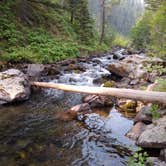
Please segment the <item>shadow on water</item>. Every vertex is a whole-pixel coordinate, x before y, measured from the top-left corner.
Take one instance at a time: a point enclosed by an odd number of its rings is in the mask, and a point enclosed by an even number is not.
[[[130,147],[135,148],[134,143],[123,135],[129,130],[132,125],[132,120],[127,119],[119,113],[115,109],[107,108],[107,110],[95,110],[94,112],[100,116],[104,123],[103,128],[99,131],[87,129],[88,127],[77,121],[63,121],[56,118],[56,114],[65,110],[68,106],[64,107],[64,102],[47,98],[42,94],[38,94],[33,96],[31,100],[19,105],[1,107],[0,116],[0,156],[1,160],[0,165],[58,165],[56,166],[63,165],[102,165],[106,166],[112,164],[119,166],[122,165],[126,165],[127,158],[131,153]],[[91,125],[96,122],[90,121]]]

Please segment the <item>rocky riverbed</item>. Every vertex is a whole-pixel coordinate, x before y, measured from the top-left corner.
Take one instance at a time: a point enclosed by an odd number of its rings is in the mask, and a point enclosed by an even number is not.
[[[114,52],[108,53],[104,55],[96,55],[63,61],[55,64],[44,65],[34,64],[7,64],[0,70],[5,70],[5,67],[12,68],[17,68],[23,72],[13,69],[6,71],[0,73],[0,104],[11,103],[29,99],[31,89],[32,90],[31,99],[20,105],[0,106],[1,111],[4,115],[0,122],[2,129],[1,146],[5,148],[0,152],[4,163],[13,162],[17,162],[17,160],[12,158],[7,152],[9,140],[14,141],[12,154],[14,154],[15,147],[22,138],[24,143],[29,140],[24,149],[18,150],[18,162],[22,161],[22,157],[28,162],[30,154],[28,150],[29,146],[29,141],[34,147],[34,139],[29,139],[34,132],[28,132],[30,128],[37,132],[37,118],[42,126],[45,122],[47,126],[55,135],[50,134],[50,139],[56,142],[54,138],[56,134],[61,135],[58,139],[62,145],[61,149],[66,146],[72,149],[79,148],[77,158],[69,157],[67,153],[73,151],[66,149],[64,153],[66,162],[75,165],[83,164],[94,165],[97,163],[107,165],[115,163],[119,165],[126,165],[128,156],[132,155],[132,151],[128,146],[135,148],[134,142],[148,151],[156,150],[158,154],[149,154],[157,158],[152,158],[155,164],[157,160],[163,164],[166,159],[165,155],[166,143],[166,111],[164,106],[159,106],[159,118],[154,120],[151,108],[151,104],[137,101],[92,95],[85,96],[80,94],[66,93],[56,90],[49,89],[43,90],[36,88],[30,88],[29,80],[36,80],[77,85],[99,86],[123,88],[127,88],[140,89],[149,85],[148,90],[152,90],[157,84],[156,79],[160,74],[157,70],[149,73],[147,69],[153,65],[165,65],[161,59],[155,58],[149,58],[142,54],[132,53],[124,49],[115,49]],[[41,152],[46,158],[45,162],[56,162],[57,160],[52,153],[53,149],[56,145],[49,140],[49,147],[45,144],[44,149],[48,153]],[[16,132],[11,127],[11,116],[15,119],[12,124],[19,128],[16,122],[21,125],[22,132]],[[25,120],[28,126],[27,132],[25,132],[26,127],[17,112],[21,113],[23,119],[28,117],[35,123],[33,128],[33,122]],[[65,126],[68,124],[71,128],[74,127],[81,132],[76,134],[76,131],[65,127],[55,127],[59,123]],[[46,132],[43,126],[39,135]],[[72,140],[70,145],[69,136],[73,132]],[[78,122],[79,126],[72,125],[74,121]],[[65,138],[63,144],[59,139],[63,137]],[[62,128],[66,132],[57,133]],[[91,156],[93,154],[101,156],[99,160],[98,157]],[[40,162],[34,158],[32,163]],[[52,156],[52,158],[46,157],[47,153]],[[94,145],[96,141],[102,146]],[[14,136],[16,133],[22,136]],[[31,114],[26,111],[30,109]],[[70,162],[71,158],[75,162]],[[46,110],[41,112],[39,109]],[[87,152],[89,147],[91,151]],[[54,123],[53,127],[49,126]],[[41,144],[40,140],[37,145]],[[164,77],[163,72],[161,77]],[[15,113],[11,110],[16,110]],[[6,121],[9,121],[8,126]],[[81,151],[81,145],[83,149]],[[59,154],[56,150],[54,151]]]

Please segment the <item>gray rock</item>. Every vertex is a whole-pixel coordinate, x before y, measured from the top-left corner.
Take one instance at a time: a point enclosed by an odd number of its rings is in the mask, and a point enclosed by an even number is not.
[[[44,69],[44,65],[42,64],[28,64],[27,73],[29,77],[30,79],[31,77],[31,80],[37,81],[38,80],[41,73]]]
[[[139,83],[139,79],[135,79],[131,81],[130,84],[131,85],[135,85]]]
[[[6,71],[0,73],[0,104],[4,104],[13,102],[17,101],[21,101],[26,100],[29,98],[30,94],[30,84],[25,74],[24,75],[21,71],[14,69],[10,69]]]
[[[158,112],[160,115],[161,116],[165,116],[166,114],[166,109],[162,108],[164,109],[160,108],[162,109],[158,110]]]
[[[165,161],[161,161],[159,158],[155,157],[148,157],[146,162],[145,165],[148,166],[166,166],[166,162]]]
[[[137,123],[136,123],[126,135],[128,137],[134,140],[137,140],[143,131],[145,130],[146,126],[144,123],[140,122],[139,122]]]
[[[108,66],[108,69],[111,73],[121,77],[127,77],[129,75],[129,71],[127,69],[128,67],[126,66],[128,65],[122,62],[116,62],[111,64]]]
[[[136,54],[133,54],[128,56],[121,61],[116,62],[112,63],[108,66],[108,69],[111,73],[121,77],[127,77],[131,79],[132,79],[136,80],[130,83],[133,85],[137,83],[137,79],[151,80],[154,78],[150,78],[146,68],[144,66],[152,63],[151,59],[145,56]],[[153,75],[150,77],[154,77]],[[156,78],[156,75],[155,76]]]
[[[157,120],[152,124],[148,125],[145,130],[140,136],[138,139],[137,144],[138,145],[145,148],[162,148],[160,149],[166,148],[166,116],[163,117]]]
[[[160,154],[159,158],[164,161],[166,161],[166,149],[162,149],[160,152]]]
[[[93,95],[89,95],[87,96],[83,99],[83,103],[84,102],[89,104],[91,108],[98,107],[113,106],[114,102],[115,102],[115,98],[114,98],[110,96],[103,96]]]
[[[134,120],[134,123],[141,122],[145,123],[146,124],[152,123],[152,114],[150,110],[152,108],[148,106],[145,106],[141,108],[140,113],[139,111]]]

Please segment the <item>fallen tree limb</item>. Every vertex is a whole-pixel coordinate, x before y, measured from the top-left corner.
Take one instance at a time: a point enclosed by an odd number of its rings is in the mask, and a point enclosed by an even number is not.
[[[112,96],[116,97],[121,98],[133,99],[146,102],[159,103],[166,104],[166,92],[145,91],[141,90],[125,89],[115,88],[97,87],[82,86],[70,85],[54,83],[40,82],[32,82],[31,85],[46,88],[52,88],[65,91],[72,92],[82,93],[91,94]]]

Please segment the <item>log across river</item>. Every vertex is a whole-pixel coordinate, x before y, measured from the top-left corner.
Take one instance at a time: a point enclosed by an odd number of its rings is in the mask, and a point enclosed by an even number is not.
[[[51,88],[66,91],[71,92],[82,93],[99,95],[114,96],[114,97],[132,99],[137,100],[145,102],[149,102],[156,103],[166,104],[166,92],[147,91],[140,90],[126,89],[115,88],[99,87],[81,86],[73,85],[69,85],[56,83],[38,82],[31,82],[31,85],[46,88]]]

